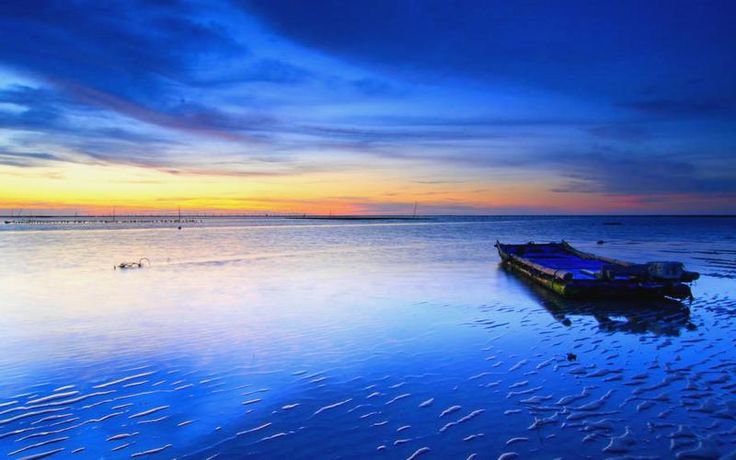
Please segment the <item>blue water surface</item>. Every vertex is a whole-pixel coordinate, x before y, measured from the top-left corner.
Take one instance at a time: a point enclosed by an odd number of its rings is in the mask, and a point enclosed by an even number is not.
[[[140,222],[0,222],[0,452],[9,458],[424,458],[599,458],[603,457],[716,458],[736,452],[736,218],[676,217],[441,217],[412,220],[363,221],[209,218],[183,224]],[[693,286],[693,302],[575,302],[563,300],[501,269],[494,242],[555,241],[563,238],[584,250],[633,261],[680,260],[703,275]],[[114,264],[148,258],[142,269],[113,270]]]

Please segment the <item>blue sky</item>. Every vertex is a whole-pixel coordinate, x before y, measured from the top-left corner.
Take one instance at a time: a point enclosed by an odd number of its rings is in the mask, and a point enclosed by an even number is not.
[[[233,184],[231,199],[266,202],[269,183],[292,210],[322,202],[354,203],[348,210],[359,212],[398,212],[414,201],[421,201],[429,212],[734,212],[736,192],[736,31],[732,24],[736,3],[724,1],[613,2],[265,1],[197,2],[173,1],[121,2],[5,2],[0,13],[0,174],[17,178],[42,172],[49,178],[49,192],[71,197],[58,206],[86,205],[64,180],[72,164],[92,168],[139,168],[158,172],[157,182],[186,177],[199,191],[208,189],[199,178],[263,182],[258,192]],[[0,188],[0,207],[54,207],[54,198]],[[353,191],[356,178],[367,185]]]

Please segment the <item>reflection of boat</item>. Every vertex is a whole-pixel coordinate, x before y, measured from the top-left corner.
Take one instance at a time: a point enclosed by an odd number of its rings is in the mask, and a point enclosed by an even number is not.
[[[557,243],[537,244],[533,243],[521,244],[503,244],[495,242],[503,264],[524,275],[541,285],[563,296],[573,298],[601,298],[624,297],[651,298],[671,297],[681,299],[691,297],[691,291],[687,283],[698,278],[698,273],[685,271],[681,262],[652,262],[644,264],[637,264],[599,256],[579,251],[564,241]]]
[[[566,326],[572,326],[576,317],[593,317],[599,324],[600,329],[607,332],[621,332],[637,334],[645,333],[668,336],[678,336],[682,330],[693,330],[697,328],[690,320],[690,310],[679,301],[668,299],[640,300],[636,301],[628,300],[599,300],[595,302],[564,298],[525,278],[514,277],[522,282],[536,300],[558,321]],[[505,265],[506,270],[510,271],[509,267]]]

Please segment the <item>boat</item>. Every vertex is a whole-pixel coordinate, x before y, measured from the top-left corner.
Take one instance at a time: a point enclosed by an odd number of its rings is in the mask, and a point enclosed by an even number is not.
[[[495,244],[503,265],[560,295],[569,298],[664,298],[685,299],[693,297],[689,284],[700,277],[698,273],[685,270],[682,262],[651,262],[640,264],[614,259],[584,252],[576,249],[563,240],[562,242],[513,244],[502,244],[498,240]]]

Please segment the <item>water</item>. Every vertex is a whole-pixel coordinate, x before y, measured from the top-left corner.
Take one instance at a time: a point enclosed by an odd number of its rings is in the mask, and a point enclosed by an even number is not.
[[[715,458],[736,451],[736,283],[736,218],[519,218],[440,218],[423,221],[341,221],[214,219],[184,225],[132,223],[0,224],[0,300],[0,451],[11,458],[140,458],[243,458],[499,458],[612,457],[622,456]],[[679,259],[704,276],[693,286],[695,301],[687,305],[565,302],[500,269],[493,242],[563,239],[581,248],[636,261]],[[150,267],[128,271],[112,270],[115,263],[150,258]]]

